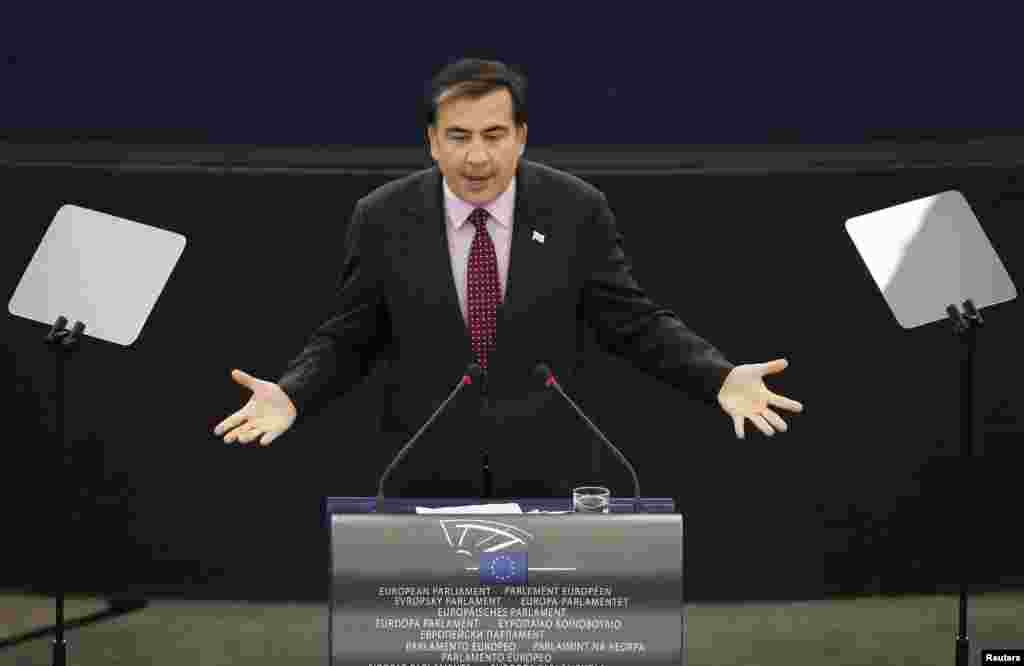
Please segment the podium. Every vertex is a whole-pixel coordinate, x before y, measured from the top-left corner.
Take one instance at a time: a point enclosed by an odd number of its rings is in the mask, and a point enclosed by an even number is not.
[[[609,514],[572,513],[569,498],[531,498],[491,500],[487,503],[517,502],[524,513],[483,514],[449,513],[416,514],[416,507],[437,508],[481,503],[480,498],[387,498],[377,512],[376,497],[327,497],[324,518],[330,537],[329,663],[336,666],[447,664],[685,664],[685,643],[683,518],[670,498],[643,498],[635,512],[633,498],[612,499]]]

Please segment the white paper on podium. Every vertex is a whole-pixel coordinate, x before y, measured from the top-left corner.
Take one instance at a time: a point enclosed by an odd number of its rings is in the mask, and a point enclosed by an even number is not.
[[[466,505],[461,506],[434,508],[420,507],[416,507],[416,513],[421,514],[434,514],[441,513],[464,514],[498,514],[523,513],[518,503],[506,503],[502,504]]]

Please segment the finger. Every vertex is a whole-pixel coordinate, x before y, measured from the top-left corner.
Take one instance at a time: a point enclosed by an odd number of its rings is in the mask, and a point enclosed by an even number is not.
[[[774,393],[769,393],[769,403],[774,406],[794,412],[803,412],[803,405],[799,402]]]
[[[256,426],[252,426],[247,430],[243,432],[239,439],[240,443],[247,444],[253,441],[264,432],[262,428]]]
[[[771,437],[775,434],[774,431],[764,417],[759,414],[756,414],[751,417],[752,422],[767,436]]]
[[[277,437],[278,433],[274,431],[266,431],[259,440],[259,444],[262,446],[267,446]]]
[[[777,431],[784,432],[788,431],[788,426],[782,418],[772,410],[767,409],[762,412],[762,415]]]
[[[760,368],[763,374],[772,374],[780,372],[784,370],[788,367],[788,363],[787,359],[784,358],[780,359],[776,359],[772,361],[760,364]]]
[[[239,410],[217,425],[213,433],[219,436],[231,429],[244,423],[247,418],[243,410]]]
[[[250,375],[239,369],[234,369],[231,374],[232,379],[241,385],[251,389],[255,389],[255,386],[258,380]]]
[[[744,439],[744,421],[743,417],[734,414],[733,418],[735,431],[737,439]]]
[[[245,435],[252,426],[248,423],[247,423],[235,428],[228,433],[224,438],[225,443],[245,443],[242,439],[243,435]]]

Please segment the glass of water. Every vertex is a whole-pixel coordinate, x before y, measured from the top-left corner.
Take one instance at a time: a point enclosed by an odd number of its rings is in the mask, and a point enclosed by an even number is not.
[[[609,513],[610,509],[610,492],[608,488],[597,486],[581,486],[573,489],[573,511],[584,513]]]

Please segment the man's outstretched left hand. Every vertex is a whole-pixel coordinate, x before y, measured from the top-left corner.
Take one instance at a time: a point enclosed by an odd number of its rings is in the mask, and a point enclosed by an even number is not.
[[[789,427],[776,412],[770,408],[775,407],[797,413],[802,412],[804,406],[796,401],[777,394],[768,389],[763,380],[764,375],[779,373],[789,365],[786,359],[777,359],[770,362],[738,365],[728,374],[717,396],[718,401],[723,410],[733,419],[737,438],[743,439],[745,434],[744,427],[747,418],[767,436],[772,436],[777,431],[785,432]]]

